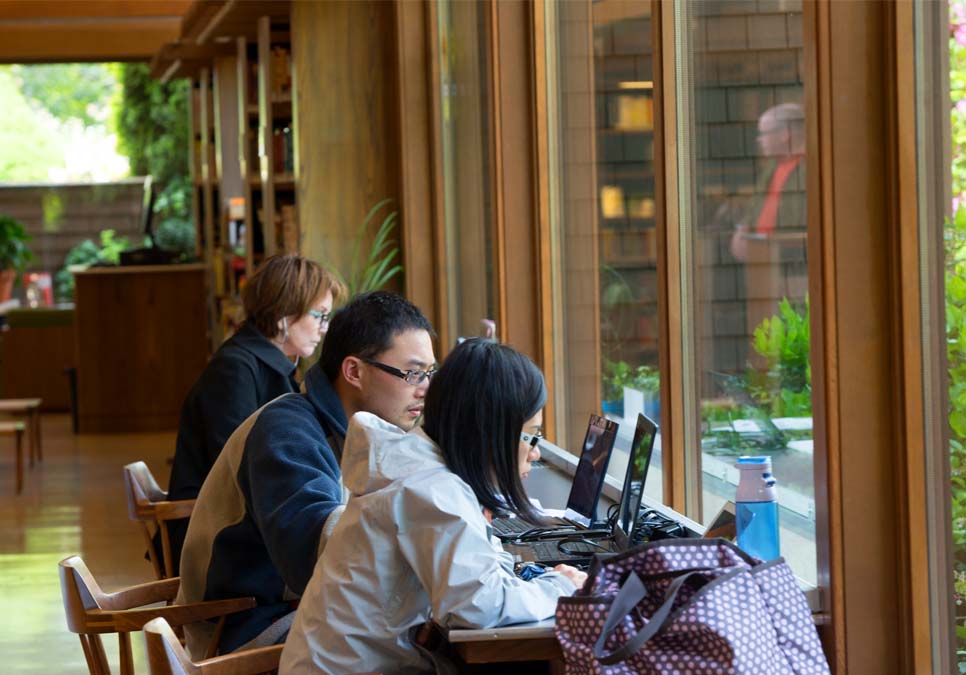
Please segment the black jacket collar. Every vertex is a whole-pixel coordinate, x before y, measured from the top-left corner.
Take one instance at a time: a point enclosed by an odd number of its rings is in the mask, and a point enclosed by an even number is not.
[[[261,361],[282,375],[291,376],[295,373],[296,365],[283,352],[253,326],[246,321],[233,336],[232,340],[236,345],[252,354]]]

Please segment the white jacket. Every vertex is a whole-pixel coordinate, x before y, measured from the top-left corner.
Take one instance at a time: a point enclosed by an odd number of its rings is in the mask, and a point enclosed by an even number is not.
[[[559,573],[549,572],[528,583],[513,575],[513,560],[490,535],[480,505],[470,487],[446,467],[438,447],[419,429],[407,433],[369,413],[358,413],[351,419],[343,451],[342,466],[344,484],[352,496],[333,532],[304,593],[282,655],[280,674],[325,673],[332,675],[374,670],[384,674],[433,672],[433,665],[410,645],[408,633],[431,617],[444,626],[482,628],[546,619],[554,614],[558,596],[573,594],[575,585]]]

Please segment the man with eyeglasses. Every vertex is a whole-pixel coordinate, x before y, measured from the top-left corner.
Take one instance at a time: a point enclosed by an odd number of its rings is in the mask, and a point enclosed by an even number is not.
[[[259,606],[227,618],[219,643],[220,653],[284,641],[297,602],[343,506],[340,468],[341,452],[349,417],[364,410],[409,431],[421,417],[425,395],[436,366],[431,325],[417,307],[394,293],[378,291],[357,296],[331,318],[318,363],[307,372],[302,393],[283,396],[261,408],[246,420],[229,439],[201,489],[191,520],[181,559],[181,583],[177,603],[254,595]],[[188,646],[194,657],[202,657],[215,630],[212,624],[186,627]]]

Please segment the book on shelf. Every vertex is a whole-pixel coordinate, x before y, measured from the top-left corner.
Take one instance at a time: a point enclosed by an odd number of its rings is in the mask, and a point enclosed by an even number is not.
[[[286,125],[275,129],[273,133],[273,169],[276,174],[292,174],[294,171],[294,151],[293,136],[291,126],[287,124]]]
[[[283,204],[280,209],[281,217],[281,236],[282,250],[287,254],[299,254],[300,241],[297,218],[297,212],[294,204]]]
[[[270,92],[272,100],[278,100],[291,96],[291,80],[290,57],[289,51],[286,47],[279,45],[274,45],[271,50],[270,73]]]

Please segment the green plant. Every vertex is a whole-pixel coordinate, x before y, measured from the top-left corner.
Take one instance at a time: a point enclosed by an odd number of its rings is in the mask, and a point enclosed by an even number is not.
[[[121,85],[120,105],[116,107],[115,125],[118,131],[120,146],[129,157],[132,173],[136,175],[151,175],[160,190],[154,205],[156,242],[159,246],[189,254],[194,250],[194,229],[191,219],[191,202],[193,191],[190,179],[186,150],[189,146],[188,115],[189,85],[185,79],[163,84],[150,77],[149,68],[144,64],[129,63],[119,65],[119,77]]]
[[[390,236],[396,225],[397,211],[393,210],[384,219],[379,228],[364,260],[361,257],[363,243],[372,222],[377,212],[392,202],[392,199],[385,199],[374,205],[363,221],[355,236],[349,278],[344,280],[350,295],[383,288],[393,277],[402,272],[402,265],[392,263],[400,251]]]
[[[811,416],[811,376],[809,358],[810,345],[809,324],[809,304],[807,296],[802,310],[796,309],[785,297],[780,301],[778,314],[766,318],[755,328],[752,342],[753,350],[764,358],[765,366],[763,370],[749,369],[746,375],[749,392],[754,400],[773,417]]]
[[[603,389],[602,393],[604,401],[613,401],[619,399],[623,396],[623,387],[630,381],[631,373],[631,367],[626,361],[611,361],[605,360],[603,364],[603,377],[602,381]]]
[[[604,360],[603,394],[604,400],[616,400],[623,397],[623,390],[625,386],[650,394],[656,394],[659,390],[659,373],[656,368],[646,365],[640,365],[635,367],[624,361],[614,361]]]
[[[100,232],[100,247],[89,239],[83,241],[73,247],[68,253],[65,259],[65,266],[56,273],[54,281],[56,295],[62,301],[69,301],[73,299],[74,289],[74,278],[68,267],[79,265],[89,265],[100,263],[119,264],[120,253],[130,247],[129,240],[125,237],[116,238],[114,230],[108,229]]]
[[[31,238],[27,233],[22,223],[7,215],[0,215],[0,269],[11,269],[19,273],[24,270],[33,257],[27,243]]]

